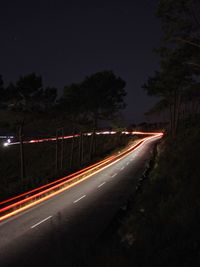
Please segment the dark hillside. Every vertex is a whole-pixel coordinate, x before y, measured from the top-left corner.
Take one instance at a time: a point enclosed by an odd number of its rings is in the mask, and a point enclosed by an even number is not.
[[[166,136],[157,147],[157,155],[154,167],[148,178],[144,180],[141,192],[136,197],[135,193],[126,208],[125,216],[118,218],[119,226],[117,230],[109,234],[110,230],[104,235],[94,251],[91,262],[96,261],[95,266],[182,266],[200,266],[200,233],[199,229],[200,221],[200,170],[199,166],[200,140],[200,120],[185,122],[180,129],[176,141]]]

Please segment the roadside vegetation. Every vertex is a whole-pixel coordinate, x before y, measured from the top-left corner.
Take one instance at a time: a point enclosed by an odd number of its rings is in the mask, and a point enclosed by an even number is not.
[[[74,83],[64,86],[59,97],[57,88],[49,86],[44,86],[41,75],[34,73],[21,76],[16,82],[10,82],[8,85],[4,84],[3,78],[0,74],[0,136],[13,135],[14,141],[20,144],[3,147],[3,143],[7,139],[1,139],[0,158],[0,200],[11,197],[67,175],[102,159],[116,150],[126,146],[129,142],[137,137],[128,136],[121,134],[121,131],[126,130],[123,125],[123,120],[120,112],[125,107],[124,98],[126,96],[125,87],[125,81],[116,75],[111,71],[101,71],[86,77],[79,83]],[[40,143],[25,144],[24,141],[34,139],[48,138],[49,137],[57,138],[56,141]],[[118,132],[114,135],[98,135],[94,133],[105,128]],[[149,125],[144,123],[137,126],[137,129],[151,130],[147,127],[157,127],[157,125]],[[66,135],[77,135],[81,136],[70,139],[61,139]],[[90,137],[82,134],[87,132],[91,132]]]
[[[3,78],[0,74],[0,136],[14,135],[15,141],[19,141],[19,145],[0,148],[0,199],[3,199],[56,179],[92,163],[104,157],[117,148],[125,145],[129,139],[117,134],[116,136],[98,136],[94,133],[100,128],[99,124],[102,120],[119,132],[119,123],[120,111],[125,107],[124,98],[126,94],[125,89],[125,81],[118,77],[111,71],[102,71],[88,76],[81,82],[67,85],[60,91],[62,95],[58,96],[58,89],[54,87],[44,86],[41,75],[34,73],[30,73],[22,76],[15,82],[10,82],[8,85],[4,84]],[[67,140],[57,139],[57,141],[38,144],[24,144],[24,140],[36,139],[46,137],[54,137],[56,138],[68,135],[80,134],[80,137]],[[92,132],[91,136],[87,137],[81,134],[85,132]]]
[[[139,137],[118,133],[114,135],[97,135],[95,138],[95,150],[91,161],[90,156],[91,136],[76,137],[73,139],[67,139],[65,140],[59,139],[58,142],[54,141],[32,144],[24,144],[24,154],[25,158],[24,165],[24,179],[21,178],[20,161],[20,156],[19,158],[20,151],[19,144],[0,148],[0,200],[2,200],[14,196],[18,194],[65,176],[93,163],[98,161],[126,146],[130,142],[132,142]]]
[[[181,126],[175,142],[172,137],[166,136],[157,146],[157,151],[154,163],[154,168],[142,183],[138,194],[134,189],[132,197],[123,207],[122,211],[117,214],[110,226],[97,242],[96,248],[92,250],[91,255],[90,263],[95,262],[95,266],[176,266],[199,266],[200,262],[200,234],[199,230],[200,218],[200,182],[199,157],[200,145],[199,141],[200,131],[200,119],[190,122]]]
[[[143,86],[148,95],[158,97],[158,103],[145,114],[152,117],[164,116],[167,123],[165,136],[157,146],[156,157],[153,157],[154,167],[146,177],[139,182],[140,191],[133,189],[133,195],[129,202],[125,204],[108,229],[100,239],[91,253],[90,266],[95,262],[95,266],[134,266],[138,267],[151,266],[175,266],[188,267],[200,265],[200,234],[199,230],[200,218],[200,171],[199,167],[200,139],[200,85],[199,81],[200,69],[200,40],[199,29],[200,21],[199,16],[200,6],[199,1],[193,0],[160,0],[157,5],[156,14],[160,20],[163,34],[160,47],[155,50],[160,59],[159,69],[151,76]]]

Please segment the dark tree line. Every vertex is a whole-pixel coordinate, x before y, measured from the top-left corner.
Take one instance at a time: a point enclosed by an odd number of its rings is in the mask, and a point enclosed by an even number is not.
[[[86,129],[92,131],[90,146],[90,161],[95,153],[95,132],[98,126],[99,120],[111,120],[116,118],[119,114],[120,110],[125,107],[124,98],[126,94],[124,89],[125,83],[120,77],[116,77],[112,71],[103,71],[87,76],[81,83],[73,83],[64,87],[61,95],[58,99],[58,89],[54,87],[43,87],[42,77],[33,73],[20,77],[15,83],[11,83],[5,86],[3,82],[2,76],[0,76],[0,109],[11,112],[18,129],[18,137],[20,142],[21,174],[22,180],[25,176],[24,161],[23,136],[24,128],[28,122],[30,123],[39,118],[45,121],[52,118],[57,122],[59,122],[59,126],[55,129],[57,137],[60,132],[64,135],[64,129],[66,124],[70,133],[81,133]],[[57,139],[56,146],[56,166],[58,169],[58,139]],[[71,163],[73,159],[74,142],[72,142],[71,157]],[[82,135],[80,135],[80,149],[82,146],[81,142],[82,138]],[[81,148],[80,150],[80,160],[81,158]]]
[[[143,86],[149,95],[154,95],[160,98],[159,102],[148,114],[156,114],[168,110],[171,134],[175,139],[178,126],[180,120],[194,116],[200,112],[200,84],[199,80],[200,68],[200,30],[199,32],[200,20],[199,14],[200,8],[200,2],[195,0],[179,0],[175,1],[171,0],[159,0],[156,13],[161,22],[163,37],[161,41],[161,47],[155,50],[160,58],[160,69],[155,72],[154,76],[149,78],[146,84]]]
[[[63,118],[68,120],[74,124],[85,124],[90,123],[93,128],[97,128],[98,122],[102,119],[107,120],[115,118],[118,115],[119,111],[125,107],[124,100],[126,93],[124,89],[125,83],[120,77],[116,77],[112,71],[102,71],[86,77],[81,83],[75,83],[65,86],[60,97],[58,99],[58,89],[54,87],[43,87],[42,77],[33,73],[20,77],[15,83],[11,83],[7,86],[4,86],[2,76],[0,76],[0,109],[9,110],[20,114],[24,117],[31,115],[35,115],[39,113],[48,113],[49,111],[53,111],[52,116]]]
[[[24,179],[25,175],[24,153],[23,142],[23,133],[24,125],[32,120],[36,116],[40,113],[48,111],[49,108],[55,104],[55,102],[57,95],[57,89],[50,87],[44,88],[42,82],[42,76],[37,76],[34,72],[25,76],[19,77],[15,84],[11,83],[4,89],[2,78],[1,79],[1,108],[9,111],[13,113],[13,117],[17,117],[14,120],[17,126],[18,130],[18,136],[20,144],[20,154],[21,174],[21,178]]]
[[[86,77],[81,83],[77,84],[72,84],[69,86],[64,87],[63,94],[59,101],[58,108],[64,111],[68,117],[72,122],[73,128],[77,124],[89,124],[92,132],[90,150],[90,159],[92,156],[95,151],[95,132],[98,126],[98,122],[101,120],[111,120],[119,115],[119,111],[125,107],[124,98],[126,94],[124,89],[125,83],[121,78],[117,77],[110,71],[103,71]]]

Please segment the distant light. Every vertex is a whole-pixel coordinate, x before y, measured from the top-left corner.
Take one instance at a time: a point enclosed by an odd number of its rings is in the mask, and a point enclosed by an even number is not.
[[[6,147],[10,144],[7,142],[6,142],[2,144],[4,145],[2,146]]]
[[[14,136],[0,136],[1,139],[12,138],[14,138]]]

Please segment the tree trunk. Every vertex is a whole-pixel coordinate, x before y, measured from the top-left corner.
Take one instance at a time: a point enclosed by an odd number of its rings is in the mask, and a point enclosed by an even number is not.
[[[174,91],[174,95],[173,99],[174,97],[173,102],[174,102],[173,107],[172,122],[172,138],[175,139],[175,134],[176,136],[175,129],[175,125],[176,111],[176,104],[177,106],[176,100],[177,102],[176,95],[176,91]]]
[[[95,135],[95,128],[94,128],[91,136],[90,147],[89,158],[91,162],[94,154],[94,149]]]
[[[63,168],[63,163],[64,149],[64,130],[62,127],[61,129],[62,136],[61,141],[61,152],[60,167],[61,171]]]
[[[73,134],[71,148],[70,158],[70,162],[69,166],[70,164],[70,170],[72,168],[73,164],[74,150],[75,136],[74,138],[75,133],[75,129],[73,129]]]
[[[170,117],[170,132],[172,136],[173,128],[173,114],[172,109],[173,111],[173,106],[174,105],[170,104],[170,115],[169,113]]]
[[[176,93],[176,102],[175,111],[175,115],[174,130],[174,138],[176,138],[176,135],[177,133],[180,114],[181,99],[181,95],[178,91],[178,93]]]
[[[56,130],[56,144],[55,159],[55,174],[57,177],[58,167],[58,130]]]
[[[95,144],[96,140],[96,135],[95,137],[96,133],[98,119],[98,115],[96,114],[94,114],[94,123],[93,132],[91,137],[90,148],[90,157],[89,155],[90,161],[91,161],[96,151],[96,142]]]
[[[79,165],[80,167],[82,164],[82,132],[80,132],[79,141],[78,151]]]
[[[20,166],[21,176],[21,180],[23,183],[25,176],[25,170],[24,157],[24,153],[23,138],[23,130],[24,122],[23,120],[19,128],[19,134],[20,150]]]
[[[83,165],[84,162],[84,134],[82,134],[82,140],[81,153],[81,161]]]
[[[178,125],[180,112],[181,96],[180,92],[177,90],[175,90],[173,96],[173,103],[172,105],[173,109],[171,111],[171,130],[172,138],[175,139],[176,137]]]

